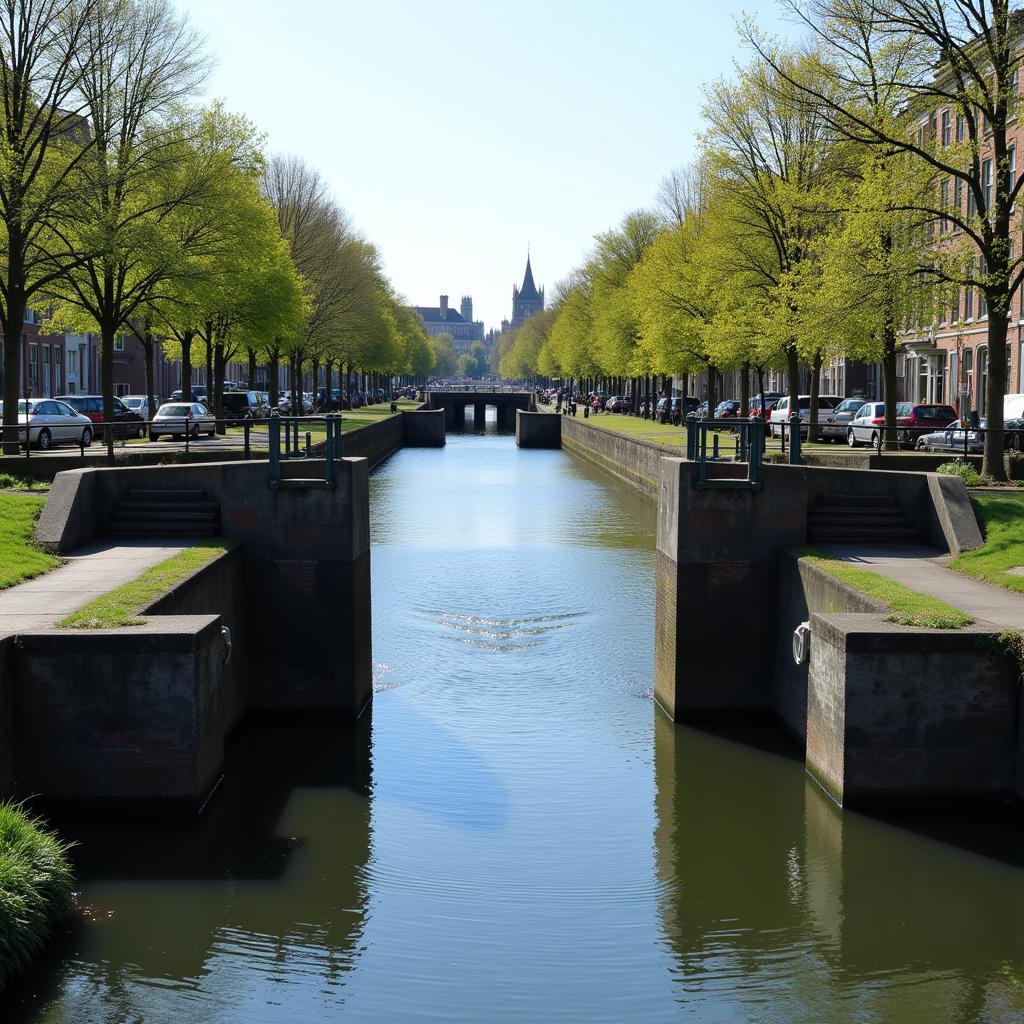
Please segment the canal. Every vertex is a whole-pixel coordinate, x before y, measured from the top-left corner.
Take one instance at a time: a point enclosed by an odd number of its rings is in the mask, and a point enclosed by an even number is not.
[[[230,751],[225,783],[199,827],[75,828],[83,915],[2,1019],[47,1024],[224,1022],[438,1021],[997,1022],[1024,1020],[1024,843],[1017,829],[994,821],[887,821],[839,811],[807,778],[798,751],[770,725],[701,730],[671,725],[651,702],[654,614],[654,509],[598,471],[560,451],[519,451],[507,435],[450,435],[446,449],[402,450],[374,473],[372,487],[375,696],[372,714],[354,728],[268,721],[251,724]],[[738,644],[756,608],[731,609]]]

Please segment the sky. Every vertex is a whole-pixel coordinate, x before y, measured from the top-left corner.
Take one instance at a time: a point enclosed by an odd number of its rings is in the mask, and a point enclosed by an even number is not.
[[[693,157],[701,125],[702,86],[750,58],[736,35],[737,20],[745,13],[770,32],[788,32],[774,0],[631,0],[519,0],[515,2],[444,0],[177,0],[206,40],[216,62],[206,92],[249,117],[266,137],[266,151],[298,154],[320,171],[361,232],[379,248],[393,286],[413,305],[437,305],[441,293],[457,308],[461,295],[473,295],[475,318],[494,328],[511,315],[511,287],[521,282],[529,248],[536,283],[549,289],[585,260],[595,235],[614,227],[630,210],[653,205],[661,178]]]

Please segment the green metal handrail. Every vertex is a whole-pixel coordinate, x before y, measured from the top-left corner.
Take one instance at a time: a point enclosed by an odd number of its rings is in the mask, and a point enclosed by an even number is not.
[[[271,416],[268,422],[269,448],[270,488],[274,490],[318,487],[329,489],[336,487],[335,460],[342,457],[342,415],[332,414],[320,418]],[[324,463],[323,475],[314,477],[282,477],[281,468],[282,461],[304,460],[309,462],[322,458]],[[303,440],[300,429],[301,423],[315,423],[324,426],[326,434],[322,454],[314,451],[311,433],[307,431]]]
[[[762,486],[762,467],[765,444],[765,422],[760,416],[747,419],[699,420],[692,418],[687,420],[687,459],[698,463],[698,478],[695,486],[700,489],[742,489],[759,490]],[[716,431],[711,442],[710,462],[718,461],[719,455],[717,431],[723,429],[738,431],[736,461],[747,463],[747,475],[745,479],[729,478],[708,478],[707,472],[709,432]]]

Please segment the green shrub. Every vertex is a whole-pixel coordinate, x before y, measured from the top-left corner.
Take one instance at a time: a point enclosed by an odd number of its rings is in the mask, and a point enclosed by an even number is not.
[[[982,485],[983,479],[977,471],[969,464],[958,462],[948,462],[939,466],[936,471],[941,474],[956,476],[961,477],[967,487],[977,487]]]
[[[72,904],[73,875],[67,855],[67,846],[16,805],[3,802],[0,806],[0,989],[13,977],[30,965],[50,937],[56,924],[66,915]]]

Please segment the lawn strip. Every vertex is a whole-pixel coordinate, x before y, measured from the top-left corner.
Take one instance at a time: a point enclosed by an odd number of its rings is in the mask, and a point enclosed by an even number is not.
[[[164,561],[148,569],[137,579],[91,601],[75,612],[58,621],[57,628],[99,629],[120,627],[144,624],[147,620],[141,616],[141,611],[161,595],[210,562],[220,554],[234,546],[234,542],[217,540],[204,542],[182,550]]]
[[[1024,594],[1024,575],[1015,574],[1009,570],[1024,569],[1024,495],[1011,491],[1004,494],[971,494],[971,501],[985,538],[985,545],[972,551],[963,552],[948,564],[954,572]]]
[[[45,503],[45,497],[27,494],[0,493],[0,589],[7,588],[42,574],[60,565],[61,560],[37,548],[33,542],[36,521]]]

